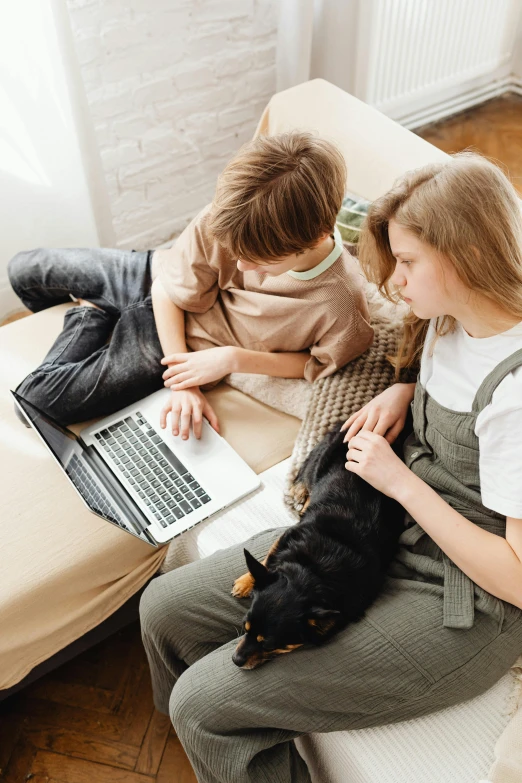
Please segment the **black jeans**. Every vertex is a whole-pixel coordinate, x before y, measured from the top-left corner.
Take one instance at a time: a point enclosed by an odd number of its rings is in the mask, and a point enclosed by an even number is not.
[[[112,413],[163,387],[162,351],[153,316],[151,293],[151,251],[139,252],[108,249],[37,249],[19,253],[9,262],[8,273],[12,287],[27,308],[34,312],[71,300],[70,295],[90,301],[102,309],[80,306],[73,307],[65,314],[63,330],[40,366],[24,379],[16,391],[64,425]]]

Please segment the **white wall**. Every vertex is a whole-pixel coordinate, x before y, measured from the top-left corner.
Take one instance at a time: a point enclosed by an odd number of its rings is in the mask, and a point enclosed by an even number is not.
[[[66,0],[84,87],[102,161],[116,243],[120,247],[146,248],[162,243],[178,231],[212,198],[217,175],[241,145],[252,136],[261,112],[275,90],[275,44],[278,0]]]
[[[17,3],[3,3],[0,10],[0,318],[18,308],[19,302],[8,285],[6,269],[9,259],[20,250],[38,246],[64,246],[97,245],[98,238],[63,66],[63,49],[55,16],[49,0],[17,0]]]

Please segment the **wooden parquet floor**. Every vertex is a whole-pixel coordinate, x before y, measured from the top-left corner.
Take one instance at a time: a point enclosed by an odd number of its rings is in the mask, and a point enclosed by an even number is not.
[[[153,707],[148,669],[137,622],[0,704],[0,783],[168,783],[194,783],[196,778],[168,719],[156,712]],[[506,166],[516,186],[522,193],[522,97],[506,95],[456,116],[416,131],[425,139],[448,152],[472,147],[501,162]]]
[[[474,107],[440,122],[419,129],[415,132],[429,142],[448,153],[456,152],[468,148],[478,151],[502,166],[518,191],[522,195],[522,97],[511,93],[506,93],[479,106]]]
[[[157,712],[153,706],[148,667],[140,636],[138,623],[134,623],[21,691],[0,704],[0,780],[4,783],[157,783],[196,783],[196,778],[168,718]]]

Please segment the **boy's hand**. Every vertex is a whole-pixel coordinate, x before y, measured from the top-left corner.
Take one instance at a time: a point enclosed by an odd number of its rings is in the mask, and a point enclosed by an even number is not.
[[[347,430],[344,442],[351,440],[360,430],[371,431],[384,437],[389,444],[393,443],[405,425],[408,407],[413,397],[415,384],[396,383],[374,398],[368,403],[349,417],[340,430]]]
[[[179,353],[164,357],[160,363],[170,365],[163,374],[164,385],[178,391],[219,380],[234,370],[235,358],[235,349],[231,346],[211,348],[189,353]]]
[[[182,439],[188,439],[190,431],[190,423],[192,423],[194,434],[197,439],[201,438],[203,416],[207,419],[214,429],[219,433],[219,426],[217,417],[213,409],[203,395],[199,388],[195,387],[184,391],[173,391],[168,401],[160,413],[160,426],[165,429],[167,425],[167,414],[171,411],[171,420],[172,434],[177,436],[180,431]]]

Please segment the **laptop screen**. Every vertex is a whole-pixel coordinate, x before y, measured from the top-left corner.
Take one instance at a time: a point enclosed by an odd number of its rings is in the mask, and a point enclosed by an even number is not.
[[[15,392],[12,393],[23,412],[38,432],[53,454],[63,467],[65,467],[72,454],[76,449],[74,447],[78,440],[77,436],[73,432],[62,426],[52,418],[45,414],[28,401]]]
[[[87,451],[73,432],[62,425],[15,392],[11,392],[23,412],[62,467],[90,509],[96,514],[117,525],[133,535],[155,546],[154,542],[143,528],[143,523],[135,518],[129,519],[128,512],[116,507],[114,500],[91,471],[93,466],[85,461]]]
[[[60,464],[65,467],[73,452],[76,451],[75,446],[78,440],[75,434],[46,414],[15,392],[11,392],[18,404],[33,426],[41,436]]]

